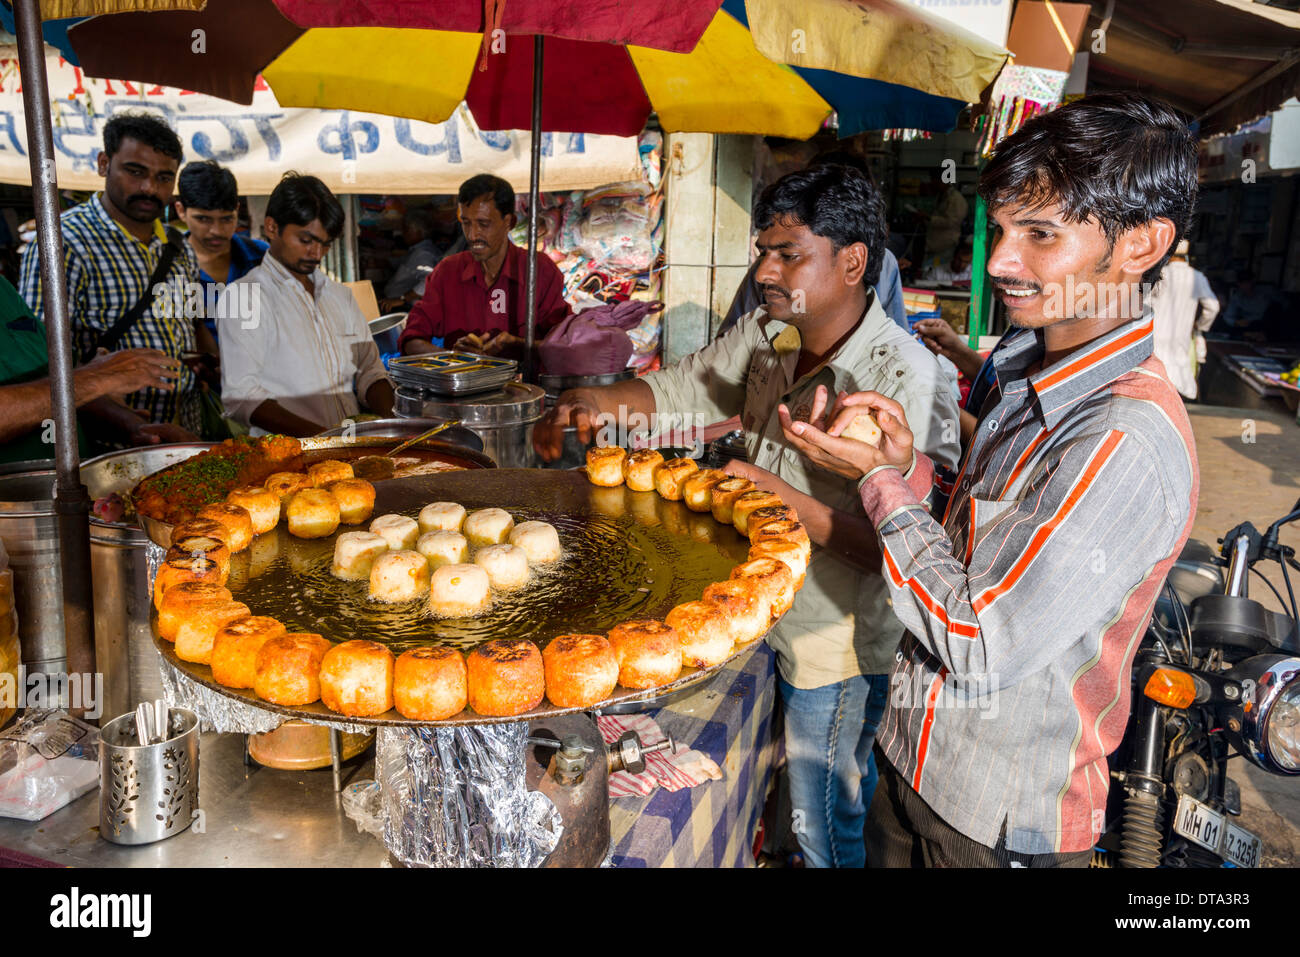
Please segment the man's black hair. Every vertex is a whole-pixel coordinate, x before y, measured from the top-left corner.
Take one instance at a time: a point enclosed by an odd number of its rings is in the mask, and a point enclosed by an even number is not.
[[[1123,232],[1161,218],[1170,219],[1176,232],[1162,259],[1142,276],[1143,283],[1154,283],[1190,225],[1197,194],[1197,142],[1184,119],[1169,105],[1133,92],[1109,92],[1088,96],[1033,119],[999,145],[980,178],[978,190],[992,210],[1011,204],[1033,210],[1059,204],[1068,222],[1097,221],[1112,247]]]
[[[176,160],[178,164],[183,161],[183,152],[180,140],[177,135],[165,121],[156,115],[135,111],[114,114],[103,127],[103,148],[106,155],[111,158],[118,152],[124,139],[132,139]]]
[[[237,183],[233,173],[213,160],[188,163],[180,172],[177,182],[177,191],[179,202],[188,209],[231,211],[238,209],[239,200]]]
[[[291,225],[303,227],[318,219],[331,239],[337,238],[342,231],[345,219],[344,211],[338,200],[321,180],[313,176],[290,172],[285,174],[269,198],[265,213],[282,228]]]
[[[760,231],[770,228],[779,219],[806,226],[815,235],[829,239],[834,253],[854,243],[861,242],[867,246],[868,258],[862,282],[872,287],[878,282],[887,231],[884,203],[867,176],[851,166],[827,164],[813,166],[788,174],[767,187],[760,196],[753,215],[754,226]]]
[[[491,174],[479,174],[466,181],[460,186],[457,197],[458,204],[467,205],[484,196],[489,196],[503,218],[515,213],[515,192],[508,182]]]

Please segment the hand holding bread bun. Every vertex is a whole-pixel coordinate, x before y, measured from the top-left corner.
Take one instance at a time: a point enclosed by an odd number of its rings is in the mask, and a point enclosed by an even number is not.
[[[786,405],[778,406],[778,415],[786,440],[812,462],[837,475],[856,480],[879,466],[888,465],[907,472],[913,461],[913,436],[907,424],[905,413],[900,404],[876,392],[840,393],[829,413],[821,415],[829,394],[824,386],[818,386],[812,414],[808,422],[794,421]],[[873,422],[880,434],[877,444],[869,444]]]

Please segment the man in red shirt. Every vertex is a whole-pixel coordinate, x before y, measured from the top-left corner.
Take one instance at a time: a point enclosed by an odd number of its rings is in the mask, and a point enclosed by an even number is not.
[[[527,251],[510,242],[508,233],[515,224],[515,194],[507,181],[483,173],[466,181],[458,191],[458,218],[466,238],[468,249],[441,260],[428,279],[424,297],[413,307],[398,345],[404,355],[436,351],[431,338],[440,337],[447,348],[522,360],[527,310]],[[563,276],[551,260],[538,251],[535,335],[538,340],[571,312],[563,296]]]

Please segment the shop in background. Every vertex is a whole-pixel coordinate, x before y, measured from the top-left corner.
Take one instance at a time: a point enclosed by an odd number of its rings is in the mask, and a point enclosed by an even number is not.
[[[638,138],[642,175],[639,179],[582,190],[539,193],[538,249],[554,261],[565,278],[565,297],[577,311],[593,306],[630,300],[652,301],[661,298],[664,227],[661,166],[662,133],[648,130]],[[441,258],[462,248],[454,195],[358,196],[358,278],[371,280],[382,299],[386,284],[409,251],[402,237],[408,209],[426,209],[434,227],[431,239]],[[629,333],[636,347],[630,363],[639,370],[653,368],[658,360],[661,335],[660,313],[653,313]],[[527,244],[527,193],[517,192],[517,223],[510,240],[524,248]]]

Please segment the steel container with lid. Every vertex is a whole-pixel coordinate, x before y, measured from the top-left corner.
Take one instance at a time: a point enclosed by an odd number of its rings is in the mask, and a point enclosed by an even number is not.
[[[435,395],[428,391],[402,386],[397,389],[394,407],[395,414],[402,418],[459,419],[462,425],[477,434],[483,440],[483,452],[504,468],[527,468],[536,466],[537,460],[532,444],[533,425],[542,417],[545,394],[541,387],[510,381],[500,391],[456,399]]]

